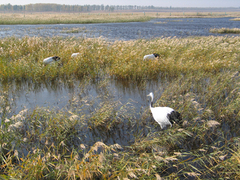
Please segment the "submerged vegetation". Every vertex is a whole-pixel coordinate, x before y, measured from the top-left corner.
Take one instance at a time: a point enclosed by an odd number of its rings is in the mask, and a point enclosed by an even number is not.
[[[85,32],[89,31],[85,28],[87,27],[83,27],[81,28],[75,28],[67,29],[69,28],[63,29],[63,31],[61,32],[66,33],[76,33]]]
[[[58,37],[51,38],[27,37],[20,39],[14,37],[1,39],[0,60],[0,79],[1,83],[0,102],[1,127],[0,132],[0,178],[13,179],[118,179],[128,178],[137,179],[150,179],[163,177],[169,179],[217,179],[222,178],[239,179],[239,158],[240,92],[239,56],[240,42],[240,37],[211,37],[171,38],[161,38],[149,40],[119,41],[109,42],[101,38],[94,39],[82,38],[65,39]],[[162,131],[159,126],[152,118],[147,104],[143,111],[136,111],[134,102],[129,102],[125,104],[113,100],[109,83],[110,78],[118,80],[123,80],[127,83],[143,83],[149,80],[156,79],[167,80],[165,86],[155,90],[155,94],[163,89],[161,97],[157,99],[155,106],[169,106],[181,112],[183,119],[183,128],[174,123],[172,128]],[[17,114],[12,114],[11,105],[12,101],[9,97],[12,83],[28,82],[34,84],[61,82],[74,83],[76,79],[83,80],[81,86],[83,93],[73,97],[68,108],[56,111],[37,106],[34,110],[24,109]],[[85,84],[90,80],[99,79],[101,96],[94,100],[90,100],[84,93]],[[42,59],[55,55],[61,56],[61,63],[48,66],[43,66]],[[154,52],[160,54],[159,60],[143,61],[143,56]],[[121,138],[126,139],[127,144],[117,144]],[[71,58],[72,52],[80,52],[79,56]],[[115,140],[107,139],[115,136]],[[104,100],[99,104],[98,99]]]

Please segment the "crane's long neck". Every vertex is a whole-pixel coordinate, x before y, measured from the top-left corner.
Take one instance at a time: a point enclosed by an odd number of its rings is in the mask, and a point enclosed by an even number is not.
[[[150,96],[150,101],[149,106],[151,110],[153,103],[153,97]]]

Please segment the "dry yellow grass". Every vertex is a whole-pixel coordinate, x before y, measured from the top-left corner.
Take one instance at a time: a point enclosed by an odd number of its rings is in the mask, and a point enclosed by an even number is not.
[[[126,22],[147,21],[153,18],[185,18],[202,17],[206,18],[207,17],[236,17],[240,16],[240,12],[121,12],[112,12],[110,13],[103,12],[99,13],[0,13],[0,24],[47,24],[54,23],[52,24],[63,23],[68,23],[66,24],[75,23],[97,23],[120,22]]]
[[[151,19],[151,17],[146,15],[143,13],[13,13],[15,14],[9,13],[5,13],[7,14],[0,14],[0,20],[1,24],[47,24],[54,23],[52,24],[63,23],[69,24],[72,23],[99,23],[118,22],[127,22],[142,21],[146,21]]]

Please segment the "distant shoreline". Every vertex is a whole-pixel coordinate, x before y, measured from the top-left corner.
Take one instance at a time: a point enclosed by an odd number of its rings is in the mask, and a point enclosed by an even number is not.
[[[110,23],[133,22],[145,22],[157,18],[214,18],[229,17],[236,18],[240,17],[240,12],[215,12],[211,11],[205,12],[184,12],[186,11],[179,12],[173,11],[175,12],[147,12],[111,12],[77,13],[70,13],[48,12],[37,12],[29,13],[31,12],[26,12],[10,13],[12,12],[4,13],[0,13],[0,25],[5,25],[28,24],[83,24],[104,23]]]

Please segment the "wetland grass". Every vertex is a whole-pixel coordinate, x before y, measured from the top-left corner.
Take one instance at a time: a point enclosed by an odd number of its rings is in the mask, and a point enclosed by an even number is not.
[[[240,34],[240,29],[238,28],[231,28],[233,29],[227,28],[222,28],[218,29],[215,28],[208,30],[213,33],[218,33],[223,34],[227,33],[226,34],[228,33],[235,34]]]
[[[99,13],[45,13],[34,13],[0,13],[0,24],[58,24],[78,24],[101,23],[108,23],[131,22],[143,22],[148,21],[154,18],[204,18],[233,17],[238,17],[240,12],[181,12],[130,12],[122,13],[118,12],[106,13],[107,12]],[[238,20],[237,18],[233,20]]]
[[[21,39],[15,38],[5,38],[1,40],[0,69],[1,88],[0,93],[0,112],[1,118],[0,141],[0,178],[17,179],[112,179],[134,178],[151,179],[162,177],[168,179],[217,179],[222,178],[239,179],[239,154],[240,96],[239,51],[240,45],[239,37],[204,37],[178,38],[163,38],[148,40],[122,41],[109,42],[103,39],[89,39],[79,38],[65,39],[58,37],[50,38],[26,37]],[[84,80],[80,87],[83,93],[72,98],[67,109],[55,110],[41,107],[37,107],[31,110],[24,109],[17,114],[12,114],[11,106],[12,100],[8,98],[11,90],[11,83],[25,81],[37,84],[55,82],[74,82],[74,78]],[[121,104],[120,100],[114,100],[108,83],[110,78],[127,81],[129,83],[141,82],[159,78],[167,79],[166,86],[160,87],[154,91],[156,98],[155,106],[169,106],[181,112],[183,120],[183,128],[174,123],[172,128],[162,131],[157,123],[153,120],[146,100],[146,107],[136,115],[136,110],[133,103]],[[84,94],[85,85],[94,79],[99,79],[101,95],[94,100],[90,100],[89,95]],[[42,60],[52,55],[57,55],[61,57],[62,65],[43,66]],[[158,60],[146,61],[142,60],[144,54],[149,54],[156,51],[160,56]],[[112,138],[121,139],[126,139],[127,145],[117,144]],[[72,52],[81,52],[79,56],[71,58]],[[164,90],[160,97],[157,93]]]
[[[142,13],[109,13],[90,13],[92,14],[86,13],[25,13],[27,14],[17,13],[12,14],[10,13],[9,13],[0,14],[0,24],[83,24],[96,23],[100,23],[133,22],[141,22],[148,21],[153,18],[150,16],[145,15]]]
[[[50,38],[26,37],[22,39],[14,38],[6,38],[1,41],[2,51],[0,58],[0,80],[6,82],[13,81],[29,80],[36,81],[61,79],[80,78],[87,76],[94,78],[107,75],[115,79],[130,80],[155,79],[161,76],[176,77],[182,74],[186,74],[196,72],[218,72],[226,68],[237,67],[238,63],[238,56],[239,38],[214,37],[192,38],[185,38],[181,39],[175,38],[167,38],[151,40],[121,41],[117,41],[110,43],[101,38],[95,39],[74,38],[70,39],[65,39],[57,37]],[[43,66],[42,59],[55,55],[59,56],[63,65]],[[142,61],[143,55],[156,52],[160,55],[159,60],[153,61]],[[72,52],[81,52],[81,55],[74,59],[71,58]]]

